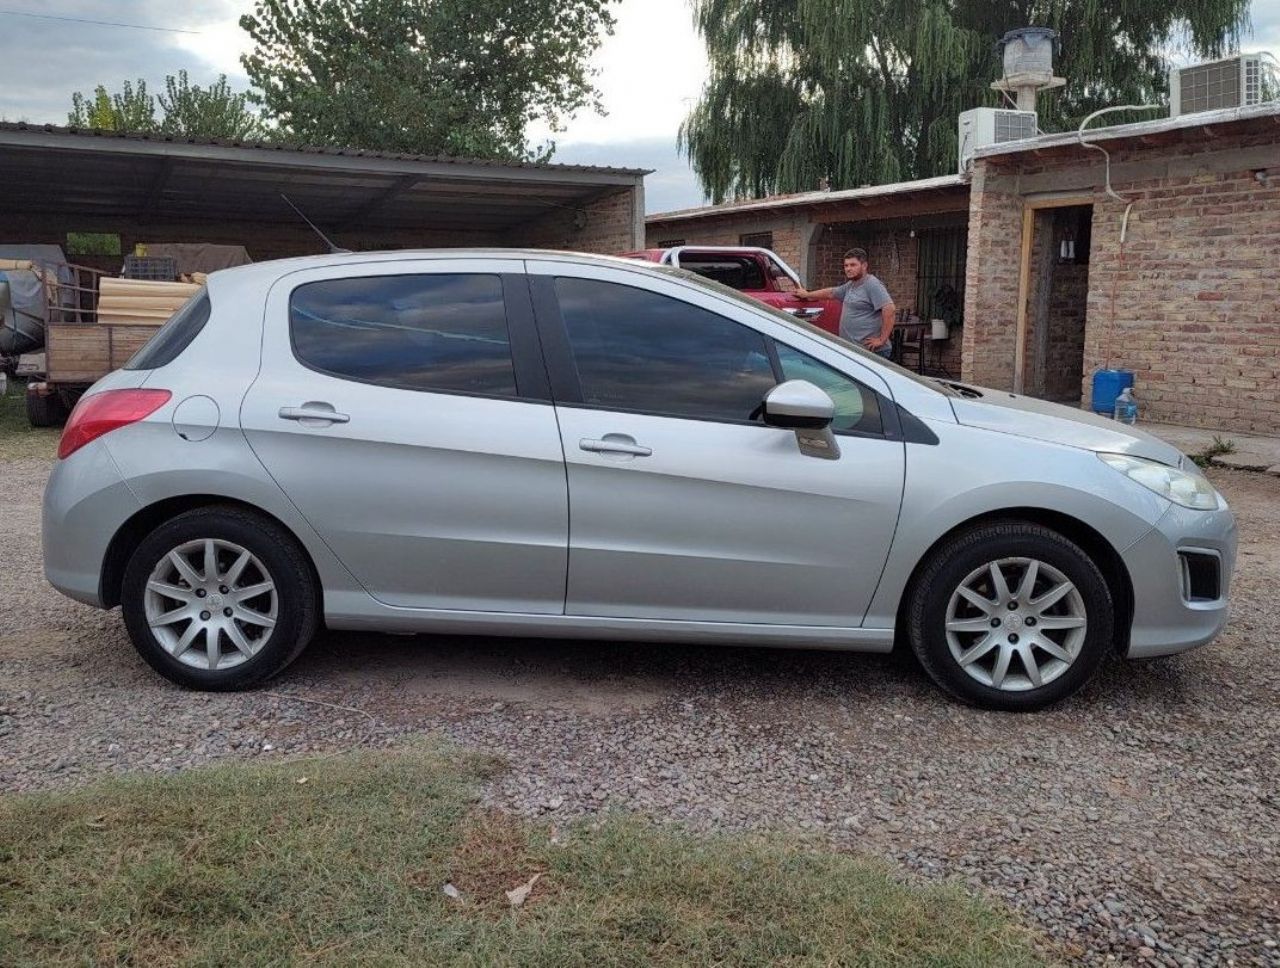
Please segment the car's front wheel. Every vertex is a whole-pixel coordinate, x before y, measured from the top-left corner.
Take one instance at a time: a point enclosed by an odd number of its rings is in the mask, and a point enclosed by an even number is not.
[[[121,604],[126,626],[140,655],[163,676],[186,687],[208,690],[231,690],[250,687],[280,672],[304,649],[320,621],[317,585],[304,552],[293,537],[272,521],[235,507],[210,507],[186,512],[157,527],[136,548],[125,571]]]
[[[988,708],[1008,710],[1037,710],[1073,694],[1093,675],[1105,656],[1113,637],[1113,604],[1107,583],[1097,565],[1083,549],[1057,532],[1029,521],[991,522],[953,536],[932,554],[915,580],[907,608],[908,633],[914,651],[927,673],[942,687],[962,700]]]

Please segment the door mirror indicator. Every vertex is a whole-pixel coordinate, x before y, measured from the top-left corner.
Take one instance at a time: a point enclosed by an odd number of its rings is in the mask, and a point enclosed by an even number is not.
[[[835,404],[831,397],[820,388],[806,380],[795,379],[778,384],[766,394],[762,407],[763,422],[769,426],[800,430],[821,430],[829,427],[835,417]]]

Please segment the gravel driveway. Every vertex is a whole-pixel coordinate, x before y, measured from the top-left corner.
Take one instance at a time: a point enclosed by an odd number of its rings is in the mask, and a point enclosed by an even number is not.
[[[1081,963],[1280,964],[1280,479],[1223,470],[1211,473],[1241,518],[1242,544],[1231,626],[1215,647],[1142,666],[1113,661],[1086,693],[1047,713],[1020,716],[985,713],[948,703],[905,659],[825,653],[449,638],[325,634],[272,688],[246,695],[205,695],[180,691],[153,675],[129,646],[117,613],[102,613],[64,600],[42,581],[39,558],[39,502],[48,464],[29,459],[0,462],[0,670],[0,789],[23,790],[79,783],[100,772],[176,769],[221,758],[273,757],[395,742],[404,735],[434,731],[503,754],[514,767],[487,792],[494,805],[556,821],[619,806],[708,828],[773,827],[808,830],[838,845],[890,858],[920,877],[956,877],[1011,903]]]

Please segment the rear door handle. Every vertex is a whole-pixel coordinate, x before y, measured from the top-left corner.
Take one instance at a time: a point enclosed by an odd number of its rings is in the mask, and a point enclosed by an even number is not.
[[[349,415],[337,412],[331,404],[319,402],[308,402],[299,407],[281,407],[277,415],[282,419],[297,421],[305,424],[309,421],[346,424],[350,421]]]
[[[591,452],[606,454],[617,454],[635,457],[647,457],[652,455],[652,449],[638,444],[630,436],[610,434],[601,439],[594,439],[584,438],[580,440],[579,446],[581,450]]]

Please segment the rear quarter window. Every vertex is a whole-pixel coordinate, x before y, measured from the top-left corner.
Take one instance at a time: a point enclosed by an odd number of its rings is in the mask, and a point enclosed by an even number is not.
[[[211,312],[211,305],[207,290],[202,289],[177,311],[142,347],[124,366],[125,370],[147,370],[159,368],[172,362],[186,349],[207,323]]]

